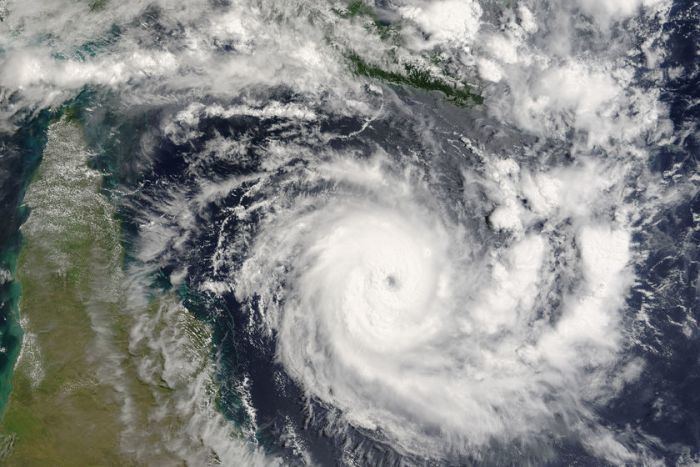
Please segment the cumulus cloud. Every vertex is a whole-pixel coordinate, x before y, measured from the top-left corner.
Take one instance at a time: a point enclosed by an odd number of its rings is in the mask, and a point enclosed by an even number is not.
[[[585,282],[565,301],[562,317],[550,325],[536,309],[542,287],[552,284],[547,267],[553,253],[544,236],[526,235],[485,257],[478,254],[468,233],[450,224],[438,211],[428,211],[415,197],[419,186],[402,179],[395,179],[373,166],[339,164],[342,170],[318,168],[315,173],[352,183],[332,193],[332,200],[300,198],[265,221],[236,279],[236,296],[243,302],[260,293],[267,325],[279,336],[278,357],[289,373],[309,394],[341,410],[348,423],[375,431],[401,448],[418,454],[439,457],[449,452],[479,452],[490,441],[507,443],[515,440],[535,446],[562,409],[573,420],[589,417],[577,406],[589,397],[584,381],[603,379],[619,348],[618,325],[621,300],[630,284],[625,268],[629,259],[629,236],[624,232],[584,226],[578,239]],[[505,177],[516,191],[518,168],[514,161],[495,160],[496,179]],[[376,201],[355,201],[352,193],[368,191]],[[586,359],[580,358],[582,344],[588,347]]]
[[[216,250],[197,262],[209,266],[199,290],[219,296],[232,293],[250,315],[249,335],[276,336],[278,363],[308,397],[337,412],[343,424],[361,428],[399,452],[423,457],[482,456],[493,445],[546,446],[554,429],[611,462],[632,462],[640,458],[596,418],[594,405],[638,377],[641,365],[626,366],[625,376],[606,386],[619,368],[625,335],[621,313],[633,279],[634,246],[631,223],[637,205],[624,199],[631,173],[643,173],[643,152],[634,141],[661,126],[664,111],[655,94],[639,87],[626,53],[603,47],[608,28],[646,8],[660,8],[663,2],[579,0],[574,6],[529,1],[499,10],[472,0],[404,1],[383,8],[398,25],[402,41],[391,42],[371,33],[373,19],[341,17],[329,4],[299,0],[287,3],[245,1],[212,9],[211,2],[144,2],[134,0],[106,5],[109,14],[89,13],[95,21],[74,21],[86,13],[77,2],[55,2],[36,9],[36,2],[10,2],[0,41],[0,80],[5,118],[24,108],[58,105],[86,85],[116,93],[127,103],[170,107],[154,131],[169,143],[191,147],[183,157],[189,187],[163,184],[165,195],[146,200],[152,211],[142,212],[136,258],[144,264],[157,263],[172,250],[191,261],[189,241],[206,229]],[[477,79],[486,104],[462,112],[447,140],[466,143],[455,163],[440,149],[423,162],[421,154],[368,154],[338,149],[339,143],[366,132],[388,146],[395,134],[374,129],[395,123],[386,108],[401,114],[401,125],[433,142],[441,126],[433,116],[421,120],[421,105],[403,103],[386,83],[352,75],[346,59],[349,50],[386,64],[387,56],[427,63],[458,80]],[[158,334],[158,323],[146,318],[132,334],[133,347],[145,346],[154,335],[171,367],[162,375],[199,404],[201,387],[190,392],[183,383],[190,375],[201,385],[207,379],[189,366],[176,372],[182,337]],[[184,403],[192,437],[205,430],[209,445],[223,456],[240,452],[226,449],[227,432],[222,419]],[[255,121],[257,130],[270,127],[283,136],[253,140],[245,131],[232,135],[206,133],[210,120]],[[455,164],[460,187],[446,195],[429,183],[443,164]],[[503,126],[480,147],[458,134],[495,122]],[[594,20],[583,41],[570,22],[576,10]],[[225,216],[202,229],[196,222],[213,206],[224,206]],[[363,123],[350,134],[325,123],[340,117]],[[167,328],[179,313],[175,305],[161,311]],[[483,147],[500,138],[510,141],[492,151]],[[219,174],[212,166],[236,166],[235,173]],[[140,27],[144,14],[162,28]],[[172,278],[179,283],[189,272],[186,264]],[[99,41],[101,50],[90,54],[84,45]],[[108,35],[113,22],[122,28],[117,38]],[[465,205],[483,207],[483,212],[461,212]],[[289,100],[268,93],[283,87]],[[61,37],[63,42],[42,41],[42,37]]]
[[[577,4],[583,12],[593,17],[598,24],[603,27],[608,27],[612,22],[626,19],[636,14],[640,13],[642,9],[652,9],[659,6],[664,3],[663,0],[614,0],[610,1],[600,0],[578,0]]]
[[[420,29],[429,35],[429,41],[435,44],[463,45],[472,41],[479,29],[482,10],[478,2],[470,0],[442,0],[433,2],[419,2],[411,3],[399,9],[402,16],[416,23]]]

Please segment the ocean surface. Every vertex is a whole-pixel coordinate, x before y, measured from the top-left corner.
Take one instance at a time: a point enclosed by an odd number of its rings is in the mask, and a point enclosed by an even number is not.
[[[90,154],[89,167],[102,175],[101,194],[114,209],[120,230],[124,277],[119,282],[128,323],[128,350],[114,350],[114,364],[138,369],[138,381],[154,389],[153,415],[173,411],[178,421],[158,440],[131,435],[129,410],[122,408],[120,449],[144,464],[157,449],[189,464],[382,465],[692,465],[700,460],[700,204],[698,166],[700,108],[700,7],[693,1],[476,2],[471,0],[344,2],[299,0],[288,3],[201,1],[175,7],[164,2],[82,3],[0,2],[0,334],[0,406],[12,405],[13,371],[22,347],[21,284],[15,278],[23,224],[33,211],[22,199],[41,161],[50,125],[66,120],[80,128]],[[206,350],[201,364],[187,357],[193,341]],[[192,332],[179,313],[181,309],[207,330]],[[79,12],[91,21],[71,19]]]

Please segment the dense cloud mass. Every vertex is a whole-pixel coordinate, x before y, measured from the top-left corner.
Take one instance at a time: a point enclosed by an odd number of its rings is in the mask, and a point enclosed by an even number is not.
[[[697,275],[697,120],[689,111],[698,101],[683,86],[697,87],[697,64],[679,62],[675,31],[691,18],[690,38],[697,33],[698,11],[692,4],[668,0],[550,1],[400,0],[349,3],[317,0],[170,1],[8,1],[0,4],[0,131],[9,135],[48,108],[77,105],[87,138],[113,184],[108,191],[126,226],[127,283],[134,323],[129,342],[145,383],[157,386],[159,377],[177,389],[158,406],[191,421],[162,448],[191,463],[392,465],[594,463],[626,464],[691,463],[698,459],[699,402],[685,394],[698,384]],[[158,273],[180,294],[185,306],[212,327],[210,365],[180,361],[189,336],[178,332],[173,305],[155,317],[138,315]],[[124,448],[147,461],[151,443],[130,424],[129,395],[124,388]],[[663,383],[679,370],[690,376],[672,387]],[[683,352],[696,359],[678,370]],[[134,349],[150,348],[158,357]]]

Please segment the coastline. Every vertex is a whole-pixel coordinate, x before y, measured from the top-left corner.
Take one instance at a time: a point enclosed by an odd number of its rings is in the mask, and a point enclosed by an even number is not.
[[[19,319],[19,308],[21,296],[21,287],[16,277],[17,265],[22,247],[23,239],[19,229],[29,216],[29,210],[23,203],[24,198],[32,177],[40,164],[47,141],[47,132],[52,116],[49,111],[43,111],[11,135],[0,137],[0,143],[5,153],[0,162],[0,185],[3,189],[0,195],[0,213],[7,221],[0,225],[0,294],[0,369],[0,417],[3,417],[12,386],[12,380],[16,361],[20,354],[23,334]]]

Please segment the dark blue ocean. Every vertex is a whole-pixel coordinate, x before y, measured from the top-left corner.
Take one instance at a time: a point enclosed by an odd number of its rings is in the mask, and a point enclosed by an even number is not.
[[[184,194],[196,194],[200,181],[188,170],[193,154],[203,153],[211,140],[246,138],[251,148],[270,140],[291,141],[314,152],[304,136],[313,129],[301,123],[291,131],[280,119],[265,119],[254,116],[210,116],[197,122],[198,136],[179,145],[160,134],[157,123],[177,110],[170,105],[122,109],[113,96],[88,86],[61,108],[34,114],[19,122],[15,133],[0,135],[0,268],[14,273],[17,255],[22,243],[20,227],[29,214],[21,199],[40,161],[49,123],[70,108],[83,127],[89,144],[96,155],[90,164],[105,173],[103,194],[117,204],[126,255],[124,268],[140,260],[135,255],[144,212],[157,212],[166,187],[175,186]],[[214,272],[209,259],[217,252],[217,229],[235,206],[249,206],[259,201],[240,188],[207,205],[193,222],[204,227],[187,239],[186,255],[162,253],[149,286],[155,291],[175,290],[191,313],[214,327],[212,355],[218,356],[216,382],[220,389],[219,408],[232,422],[243,426],[250,421],[238,385],[244,374],[249,380],[250,403],[256,408],[256,439],[267,451],[282,456],[289,465],[304,464],[284,435],[291,425],[318,465],[334,465],[345,451],[356,452],[364,462],[385,465],[432,464],[393,449],[369,432],[354,428],[332,432],[324,429],[335,414],[321,403],[307,400],[305,392],[285,371],[277,358],[276,335],[250,334],[251,307],[243,307],[231,291],[220,296],[201,292],[203,283],[213,276],[224,277],[237,266],[230,263]],[[637,280],[626,302],[623,319],[630,319],[644,306],[649,320],[623,352],[647,362],[639,378],[627,386],[595,414],[603,426],[627,434],[630,440],[644,438],[651,454],[670,464],[690,459],[700,451],[700,339],[697,326],[690,334],[677,323],[700,320],[700,194],[695,195],[659,212],[633,240],[649,254],[636,271]],[[691,0],[675,1],[665,30],[668,53],[660,69],[675,70],[663,83],[661,100],[669,106],[675,137],[662,145],[651,146],[648,167],[668,184],[698,182],[700,151],[700,4]],[[354,136],[365,122],[327,114],[320,132],[348,135],[326,141],[333,149],[353,151],[360,158],[369,158],[375,143],[389,152],[430,154],[435,150],[422,140],[410,115],[378,122],[360,135]],[[446,136],[454,128],[467,126],[474,140],[490,141],[492,149],[517,141],[529,145],[530,137],[512,130],[507,142],[491,140],[498,123],[472,109],[457,107],[421,90],[396,88],[399,96],[442,117],[442,130]],[[11,281],[0,282],[0,406],[7,400],[21,338],[18,322],[19,285]],[[244,158],[203,160],[204,171],[212,182],[255,173],[261,164],[253,151]],[[538,455],[494,442],[492,451],[481,459],[455,454],[447,464],[517,465],[518,456],[536,463]],[[573,439],[554,439],[550,465],[600,465],[598,460]],[[299,103],[303,97],[281,87],[262,97],[290,104]],[[459,154],[446,151],[440,157],[447,168],[461,164]],[[185,266],[188,273],[182,282],[173,286],[168,277]],[[257,219],[249,219],[250,226],[228,225],[228,229],[255,232]],[[445,179],[445,192],[464,189],[458,181]],[[285,169],[295,170],[305,162],[292,160]],[[304,190],[310,187],[288,185],[284,190]],[[203,101],[214,104],[220,101],[210,96]],[[663,395],[664,407],[658,407],[659,394]],[[221,104],[236,105],[235,99]]]

